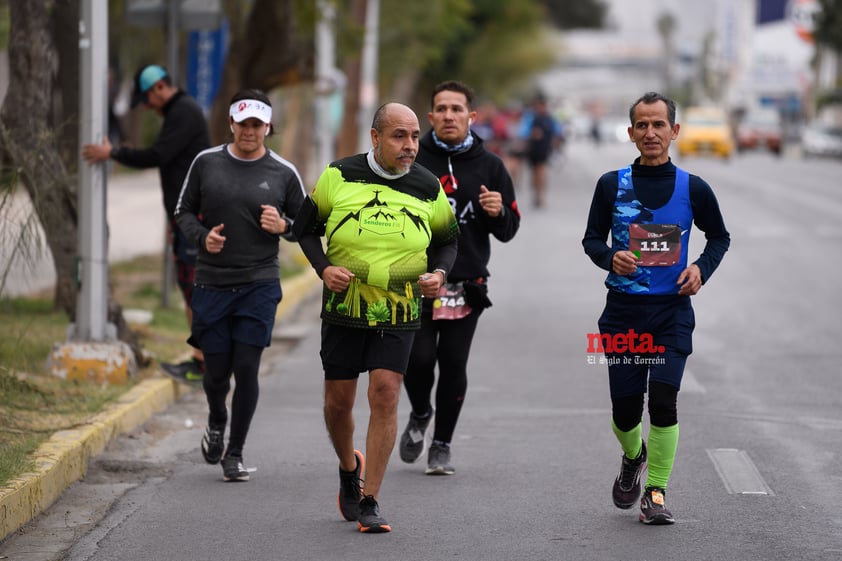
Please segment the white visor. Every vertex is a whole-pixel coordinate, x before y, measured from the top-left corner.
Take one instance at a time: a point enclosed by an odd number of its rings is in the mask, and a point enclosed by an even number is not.
[[[272,113],[272,108],[268,105],[255,99],[244,99],[231,104],[229,110],[229,114],[235,122],[239,123],[249,118],[256,118],[267,124],[271,123]]]

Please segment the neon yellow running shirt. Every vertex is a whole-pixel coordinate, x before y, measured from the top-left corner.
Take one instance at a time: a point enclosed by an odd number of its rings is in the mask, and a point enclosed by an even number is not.
[[[371,171],[364,153],[332,163],[322,174],[311,196],[318,209],[317,221],[325,225],[326,255],[332,265],[342,266],[354,273],[355,278],[345,293],[334,293],[324,287],[322,317],[326,322],[353,327],[380,329],[417,329],[420,324],[419,310],[421,293],[417,283],[419,276],[427,272],[427,247],[447,244],[458,236],[458,226],[449,202],[436,177],[418,164],[413,164],[409,173],[395,180],[384,179]]]

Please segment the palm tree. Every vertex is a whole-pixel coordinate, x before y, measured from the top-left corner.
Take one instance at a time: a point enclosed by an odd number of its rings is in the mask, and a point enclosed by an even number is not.
[[[664,58],[664,66],[663,70],[664,74],[664,90],[667,92],[671,91],[673,84],[673,68],[675,56],[675,52],[673,39],[676,26],[676,21],[673,15],[669,12],[663,12],[658,16],[657,23],[657,28],[663,44]]]

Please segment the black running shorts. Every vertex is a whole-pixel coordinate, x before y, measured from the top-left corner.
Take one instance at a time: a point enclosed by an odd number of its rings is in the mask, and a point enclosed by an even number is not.
[[[404,374],[407,368],[416,331],[408,330],[363,329],[335,325],[323,322],[321,330],[321,349],[320,353],[326,380],[342,380],[359,378],[359,373],[376,369],[385,369]]]

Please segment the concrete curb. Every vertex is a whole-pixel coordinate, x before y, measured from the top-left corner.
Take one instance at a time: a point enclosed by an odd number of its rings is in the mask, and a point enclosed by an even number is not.
[[[90,419],[89,423],[77,429],[58,431],[34,453],[35,471],[24,474],[0,488],[0,540],[4,539],[33,519],[51,505],[71,485],[85,476],[89,460],[102,452],[117,437],[140,426],[155,414],[164,410],[184,394],[193,390],[168,378],[162,377],[144,380],[103,411]],[[278,308],[277,316],[279,320],[292,314],[298,304],[322,284],[310,269],[295,277],[282,280],[283,299]]]
[[[307,269],[303,272],[289,279],[282,279],[282,300],[278,305],[276,317],[279,321],[286,317],[290,316],[305,297],[313,292],[317,287],[321,287],[321,281],[308,264]]]

